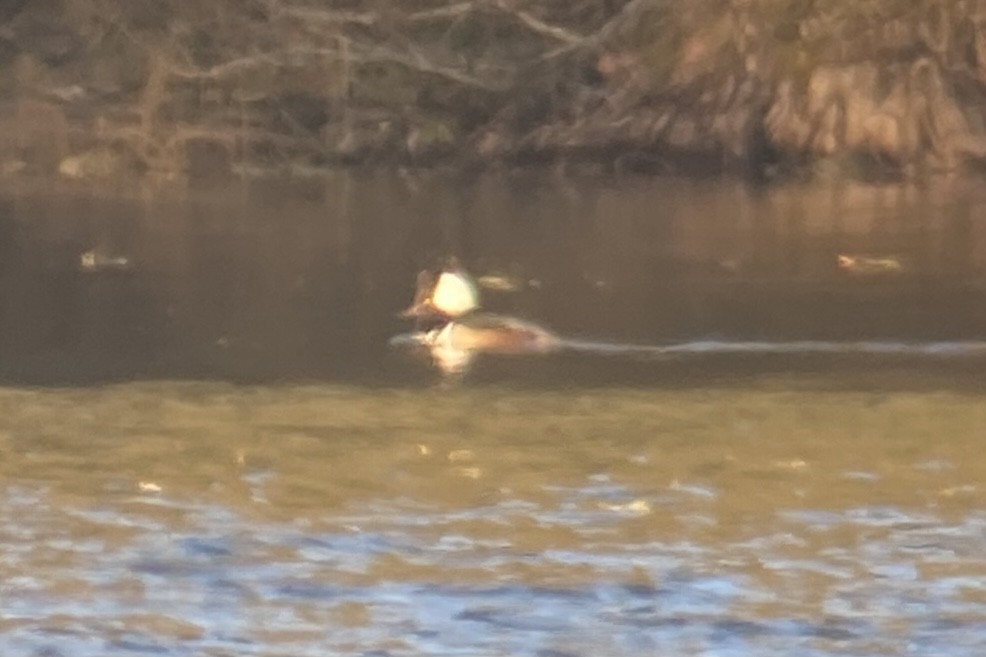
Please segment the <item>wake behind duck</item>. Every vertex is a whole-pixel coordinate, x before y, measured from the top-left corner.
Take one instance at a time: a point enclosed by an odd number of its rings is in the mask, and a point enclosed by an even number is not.
[[[503,355],[545,354],[562,351],[639,359],[658,359],[715,354],[808,354],[896,356],[929,358],[986,357],[986,341],[903,342],[899,341],[751,341],[699,340],[662,345],[645,345],[563,338],[538,324],[514,317],[480,311],[478,286],[456,259],[450,258],[438,272],[423,271],[418,276],[414,302],[400,316],[414,321],[414,331],[394,336],[390,341],[391,346],[419,348],[426,351],[437,368],[445,375],[463,374],[480,354]]]

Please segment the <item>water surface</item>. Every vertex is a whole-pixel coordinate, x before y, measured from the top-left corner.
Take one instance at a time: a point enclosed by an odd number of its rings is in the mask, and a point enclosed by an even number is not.
[[[174,191],[23,184],[0,192],[0,378],[16,383],[91,382],[126,379],[317,380],[384,382],[420,380],[421,371],[386,348],[389,337],[406,328],[395,315],[410,300],[415,272],[449,252],[458,254],[475,274],[497,276],[514,286],[514,292],[486,291],[486,307],[540,322],[569,339],[663,345],[696,340],[936,341],[981,340],[986,333],[986,196],[975,182],[959,180],[924,185],[798,185],[752,188],[729,182],[610,176],[566,178],[538,170],[484,175],[349,173],[302,181],[248,181],[206,190]],[[847,270],[838,266],[840,255],[896,264],[889,271]],[[127,260],[127,268],[83,267],[86,261]],[[625,373],[594,362],[590,369],[622,381]]]
[[[322,385],[243,387],[218,384],[147,383],[83,390],[7,390],[0,393],[2,594],[0,642],[6,654],[65,655],[419,655],[647,655],[658,654],[735,655],[978,655],[986,637],[986,559],[981,548],[986,522],[981,434],[986,412],[979,395],[918,392],[791,392],[779,381],[754,386],[665,391],[624,389],[518,392],[499,387],[454,390],[360,389]]]
[[[980,656],[986,641],[984,397],[983,209],[976,186],[747,188],[720,183],[608,178],[575,181],[542,174],[452,179],[433,177],[349,176],[286,186],[266,183],[173,196],[127,191],[12,189],[0,202],[0,525],[0,654],[47,656],[162,655],[510,655],[540,657],[612,655],[873,655]],[[489,306],[539,321],[586,348],[537,359],[485,359],[456,386],[442,386],[427,362],[387,347],[417,268],[446,252],[460,252],[477,271],[515,280],[517,292],[487,294]],[[895,259],[901,266],[889,272],[851,272],[837,267],[840,253]],[[86,268],[85,255],[127,259],[127,267]]]

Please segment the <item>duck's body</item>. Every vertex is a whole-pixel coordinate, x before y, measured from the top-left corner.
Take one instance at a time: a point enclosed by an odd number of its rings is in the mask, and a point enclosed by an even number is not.
[[[483,313],[478,313],[469,316],[461,321],[450,322],[445,325],[422,334],[421,343],[432,347],[437,345],[460,350],[498,354],[544,353],[555,349],[559,342],[555,335],[540,326],[512,317]]]

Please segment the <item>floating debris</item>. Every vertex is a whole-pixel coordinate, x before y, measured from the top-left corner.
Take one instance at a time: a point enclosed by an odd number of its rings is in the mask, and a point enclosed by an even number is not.
[[[858,275],[899,274],[904,272],[906,268],[900,256],[892,255],[838,254],[836,260],[839,269],[851,274]]]
[[[125,256],[109,256],[93,249],[83,252],[80,256],[80,269],[84,272],[89,273],[93,273],[115,271],[126,271],[132,269],[132,264],[129,258]]]

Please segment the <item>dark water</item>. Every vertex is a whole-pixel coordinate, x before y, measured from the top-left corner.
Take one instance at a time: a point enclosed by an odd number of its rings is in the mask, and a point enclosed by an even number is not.
[[[973,181],[955,181],[922,187],[813,186],[752,189],[730,184],[650,179],[567,179],[531,172],[475,178],[371,174],[180,193],[20,186],[0,194],[0,592],[0,655],[518,655],[536,657],[615,655],[982,655],[986,640],[986,477],[983,357],[986,204]],[[583,348],[541,358],[485,359],[456,387],[441,387],[427,362],[387,347],[417,268],[447,252],[458,252],[477,274],[494,274],[517,290],[486,293],[490,307],[544,323]],[[840,254],[869,264],[839,269]]]
[[[496,274],[519,289],[510,293],[489,291],[484,299],[492,309],[535,319],[567,337],[623,343],[666,344],[692,340],[895,340],[912,341],[979,340],[986,334],[986,244],[983,193],[972,181],[943,182],[926,187],[860,186],[749,188],[737,184],[638,178],[565,179],[539,171],[474,178],[432,174],[414,177],[377,173],[291,183],[260,183],[179,194],[126,189],[97,192],[84,188],[27,188],[0,194],[0,377],[13,382],[87,382],[125,378],[272,380],[415,381],[422,371],[390,354],[386,339],[404,328],[394,315],[409,301],[414,272],[444,254],[459,253],[476,274]],[[499,364],[525,380],[592,377],[662,379],[652,366],[640,371],[584,359],[557,359],[548,363]],[[897,264],[896,270],[848,271],[838,268],[838,256],[849,254]],[[86,253],[102,262],[126,257],[126,268],[79,266]],[[751,366],[739,361],[722,371]]]

